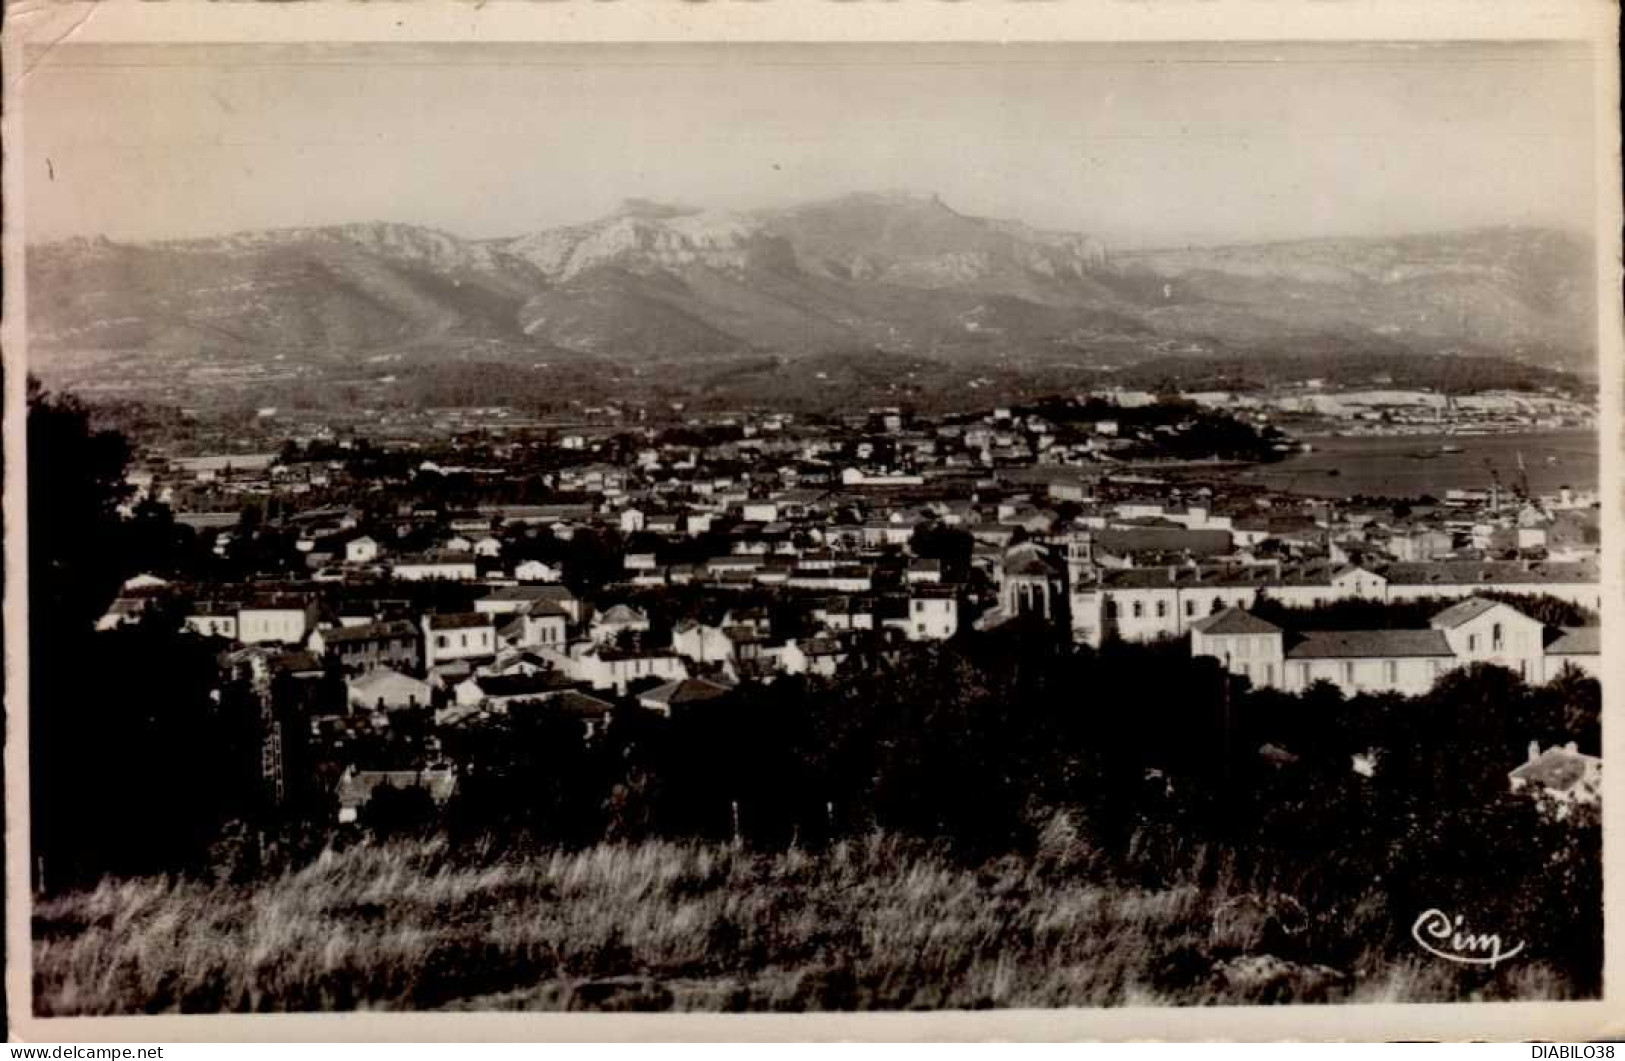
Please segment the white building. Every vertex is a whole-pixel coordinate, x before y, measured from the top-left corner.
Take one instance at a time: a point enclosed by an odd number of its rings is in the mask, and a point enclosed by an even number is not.
[[[429,706],[431,699],[431,689],[428,683],[405,675],[389,668],[380,667],[345,681],[347,702],[351,710],[368,711],[382,709],[386,710]]]
[[[639,610],[624,604],[617,604],[594,616],[589,625],[589,635],[594,641],[605,642],[614,640],[626,632],[639,633],[648,631],[650,626],[648,616]]]
[[[563,571],[560,565],[552,564],[539,560],[533,559],[524,561],[516,565],[513,570],[513,577],[522,582],[559,583],[563,577]]]
[[[394,578],[404,581],[474,581],[477,577],[477,567],[471,556],[460,556],[444,554],[424,554],[416,556],[401,557],[392,562],[391,569]]]
[[[378,558],[380,550],[377,541],[367,535],[350,540],[345,546],[345,562],[352,564],[366,564],[375,562]]]
[[[472,613],[431,613],[423,616],[422,623],[424,638],[424,667],[429,670],[446,663],[482,659],[494,656],[497,650],[495,620],[491,614],[476,612]]]
[[[1440,676],[1456,667],[1479,663],[1495,664],[1516,672],[1528,683],[1543,683],[1556,677],[1567,665],[1595,675],[1600,668],[1600,646],[1596,628],[1552,630],[1503,603],[1472,597],[1437,614],[1425,630],[1407,629],[1288,632],[1241,609],[1230,608],[1191,624],[1190,641],[1191,656],[1216,658],[1229,672],[1247,678],[1256,686],[1299,692],[1324,679],[1348,694],[1382,692],[1416,695],[1426,693]]]
[[[952,592],[924,593],[911,595],[909,600],[906,633],[909,640],[945,640],[954,636],[958,630],[957,599]]]
[[[573,681],[587,682],[597,689],[613,689],[618,693],[624,693],[629,683],[642,679],[655,678],[663,682],[686,678],[689,673],[685,661],[673,652],[657,651],[623,651],[608,645],[578,640],[562,650],[543,648],[537,651]]]
[[[265,600],[242,606],[238,613],[237,639],[245,644],[278,643],[292,645],[301,644],[314,624],[315,612],[314,605],[301,601],[287,601]]]

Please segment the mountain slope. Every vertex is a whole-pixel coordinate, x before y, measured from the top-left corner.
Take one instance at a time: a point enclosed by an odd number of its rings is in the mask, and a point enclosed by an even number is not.
[[[457,335],[498,336],[513,332],[512,319],[533,279],[482,247],[431,230],[401,225],[358,225],[331,229],[287,230],[207,240],[134,245],[78,240],[32,248],[28,251],[29,327],[34,348],[193,350],[244,354],[267,350],[333,354]]]
[[[1435,347],[1447,345],[1587,368],[1594,342],[1595,310],[1591,246],[1580,237],[1548,230],[1500,228],[1389,239],[1343,239],[1132,253],[1115,256],[1119,276],[1139,286],[1146,303],[1146,318],[1159,332],[1247,341],[1273,329],[1278,334],[1343,331],[1386,337],[1404,345]]]
[[[710,213],[636,200],[593,222],[496,239],[470,240],[411,225],[363,224],[134,245],[82,240],[31,247],[27,256],[29,329],[35,365],[98,353],[189,363],[280,358],[291,364],[342,366],[386,357],[435,361],[473,348],[487,361],[601,357],[670,363],[762,353],[799,355],[870,348],[961,361],[1075,359],[1096,349],[1118,361],[1174,351],[1235,355],[1255,346],[1344,344],[1401,351],[1487,353],[1584,368],[1590,366],[1593,322],[1590,249],[1584,240],[1545,230],[1507,229],[1389,239],[1349,239],[1107,254],[1091,237],[959,214],[932,195],[865,193],[754,213]]]

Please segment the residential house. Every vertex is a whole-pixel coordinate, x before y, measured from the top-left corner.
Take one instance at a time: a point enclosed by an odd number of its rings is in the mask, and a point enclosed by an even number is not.
[[[1491,662],[1515,671],[1526,681],[1544,682],[1545,626],[1538,621],[1520,613],[1507,604],[1480,597],[1470,597],[1442,611],[1430,621],[1430,628],[1443,632],[1453,655],[1462,663]]]
[[[612,689],[623,694],[631,682],[650,678],[667,681],[688,677],[688,669],[682,657],[673,652],[657,650],[621,650],[611,645],[589,641],[573,642],[565,649],[540,648],[538,652],[574,681],[589,683],[594,689]]]
[[[605,733],[611,723],[613,707],[609,702],[571,688],[550,698],[545,703],[548,710],[578,721],[584,728],[583,739],[589,743]]]
[[[905,582],[911,585],[920,584],[933,584],[940,583],[942,579],[942,569],[940,560],[934,559],[916,559],[909,564],[905,572]]]
[[[540,601],[525,611],[515,615],[499,625],[498,634],[499,644],[514,648],[532,648],[544,646],[561,646],[568,642],[568,616],[559,606],[548,601]]]
[[[475,601],[474,607],[477,612],[494,615],[518,615],[527,613],[539,605],[549,605],[559,613],[567,616],[568,612],[559,604],[563,587],[527,585],[502,587]]]
[[[438,668],[445,664],[485,659],[496,656],[497,647],[494,617],[487,613],[476,612],[472,613],[429,613],[422,617],[424,666],[428,669]]]
[[[688,660],[698,663],[711,663],[727,661],[733,657],[735,647],[733,639],[728,636],[723,626],[714,626],[686,619],[673,629],[672,642],[673,650]]]
[[[401,673],[388,667],[379,667],[359,675],[346,679],[346,702],[352,711],[394,710],[429,706],[431,702],[431,688],[428,683]]]
[[[477,567],[471,555],[440,552],[428,553],[398,557],[389,564],[393,578],[404,581],[474,581],[477,577]]]
[[[1602,758],[1579,752],[1575,742],[1542,750],[1538,742],[1531,741],[1528,750],[1528,759],[1508,774],[1510,788],[1513,793],[1530,792],[1554,801],[1557,817],[1566,817],[1573,805],[1595,805],[1600,803],[1602,790]]]
[[[346,770],[337,786],[338,822],[347,824],[359,821],[381,789],[423,789],[437,807],[450,800],[456,789],[456,775],[453,767],[446,763],[436,763],[419,770],[358,770],[352,766]]]
[[[345,543],[344,559],[347,564],[368,564],[376,562],[380,554],[379,542],[369,536],[360,536]]]
[[[233,641],[237,639],[238,625],[238,606],[235,602],[199,601],[191,604],[188,614],[183,621],[183,628],[203,637],[218,637]]]
[[[545,700],[572,688],[574,683],[555,669],[529,673],[514,673],[497,675],[476,674],[453,686],[453,699],[458,705],[482,707],[487,710],[505,711],[513,704],[526,701]]]
[[[559,583],[563,578],[562,566],[531,558],[514,566],[513,577],[521,582]]]
[[[404,619],[330,628],[319,628],[310,635],[309,648],[314,654],[334,658],[348,671],[363,671],[384,667],[400,670],[415,670],[420,666],[419,631],[413,624]]]
[[[607,642],[616,640],[624,633],[640,633],[649,631],[650,625],[647,615],[641,611],[624,604],[616,604],[593,617],[589,625],[589,635],[594,641]]]
[[[723,699],[733,692],[733,687],[703,678],[684,678],[665,683],[639,695],[638,702],[643,707],[669,717],[673,714],[674,710]]]
[[[245,644],[277,643],[300,645],[315,624],[318,612],[314,600],[302,594],[269,594],[256,597],[243,604],[238,612],[237,639]]]
[[[909,594],[907,622],[904,628],[908,639],[913,641],[934,640],[945,640],[954,636],[958,630],[958,606],[957,597],[952,587],[918,587]]]

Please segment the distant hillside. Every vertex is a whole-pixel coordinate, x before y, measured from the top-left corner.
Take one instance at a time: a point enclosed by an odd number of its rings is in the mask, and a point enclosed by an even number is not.
[[[1524,358],[1554,367],[1592,372],[1596,312],[1591,245],[1577,236],[1550,230],[1504,228],[1388,239],[1332,239],[1242,246],[1129,253],[1114,258],[1118,273],[1146,298],[1146,320],[1159,332],[1246,342],[1281,334],[1341,332],[1381,337],[1401,346],[1462,349]]]
[[[103,386],[139,376],[144,385],[203,387],[209,378],[275,362],[288,372],[320,375],[384,359],[409,364],[560,361],[583,357],[663,364],[874,349],[972,367],[1062,361],[1115,366],[1168,355],[1240,357],[1295,350],[1491,355],[1583,371],[1591,369],[1593,322],[1590,249],[1583,240],[1547,230],[1503,229],[1396,239],[1327,240],[1112,254],[1089,236],[961,215],[931,195],[867,193],[750,214],[718,214],[634,200],[599,221],[490,240],[466,240],[427,228],[383,223],[249,233],[213,239],[130,244],[83,239],[31,247],[27,259],[32,359],[43,375],[97,372]]]

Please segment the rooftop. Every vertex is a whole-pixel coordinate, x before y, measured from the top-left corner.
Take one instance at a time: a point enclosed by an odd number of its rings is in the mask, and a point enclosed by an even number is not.
[[[1276,634],[1282,633],[1282,629],[1238,607],[1229,607],[1218,613],[1207,617],[1192,624],[1192,628],[1204,634],[1211,635]]]
[[[671,706],[715,700],[726,696],[733,691],[732,687],[703,678],[686,678],[663,684],[642,694],[639,700],[656,702]]]
[[[487,613],[429,613],[424,617],[429,629],[434,630],[467,629],[494,626],[494,617]]]
[[[1454,658],[1454,654],[1441,630],[1369,630],[1365,631],[1322,631],[1303,634],[1300,639],[1288,646],[1285,655],[1291,659],[1382,659],[1416,657]]]
[[[1601,627],[1562,628],[1547,646],[1545,650],[1548,655],[1601,655]]]
[[[1499,602],[1475,596],[1461,601],[1440,612],[1430,620],[1430,626],[1435,629],[1451,629],[1478,617],[1495,608]]]

